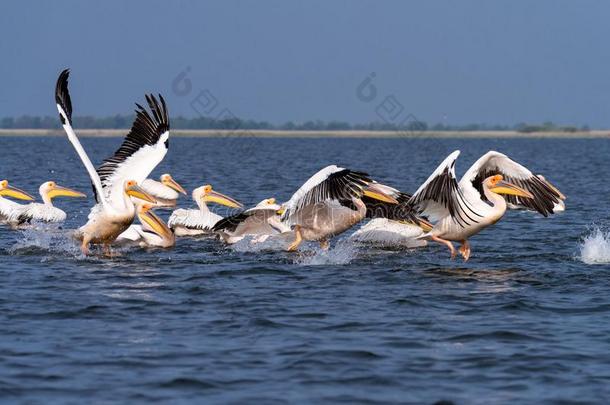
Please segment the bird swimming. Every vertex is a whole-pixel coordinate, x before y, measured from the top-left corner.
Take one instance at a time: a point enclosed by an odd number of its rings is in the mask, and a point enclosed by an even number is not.
[[[213,226],[223,218],[219,215],[211,212],[207,206],[207,203],[214,203],[226,206],[232,208],[239,208],[243,205],[232,198],[214,190],[211,185],[204,185],[193,190],[192,197],[199,209],[177,209],[171,215],[168,221],[168,225],[174,232],[176,236],[191,236],[207,234],[211,234]]]
[[[0,183],[0,222],[5,223],[10,222],[10,218],[14,217],[14,212],[19,209],[22,205],[10,200],[4,197],[9,197],[22,200],[31,201],[35,199],[33,197],[24,191],[9,184],[8,180],[2,180]]]
[[[389,195],[396,199],[397,204],[392,204],[365,196],[361,197],[367,208],[366,215],[370,220],[351,235],[350,239],[361,243],[372,244],[388,247],[396,247],[411,248],[427,246],[426,240],[416,239],[423,234],[432,229],[432,225],[424,219],[418,216],[415,210],[409,203],[411,196],[392,187],[382,184],[376,183],[377,187],[381,187]]]
[[[91,179],[97,204],[92,208],[86,224],[79,228],[75,236],[82,241],[81,248],[84,255],[89,254],[89,244],[102,244],[108,255],[110,252],[110,244],[131,225],[136,213],[135,205],[131,198],[135,198],[155,204],[156,200],[139,186],[163,159],[167,152],[169,144],[169,118],[167,108],[163,97],[159,95],[159,101],[154,95],[145,95],[151,113],[137,103],[136,117],[129,132],[120,147],[96,169],[83,148],[72,127],[72,104],[68,88],[69,69],[65,69],[58,77],[55,93],[56,104],[62,126],[88,172]]]
[[[474,163],[458,183],[455,174],[455,163],[461,151],[457,150],[450,154],[412,196],[409,202],[419,213],[430,220],[434,225],[432,229],[420,237],[430,239],[443,244],[449,248],[452,258],[457,254],[451,241],[462,243],[458,251],[466,261],[470,258],[471,250],[468,238],[500,220],[506,212],[509,202],[512,206],[536,211],[545,216],[553,214],[556,206],[563,205],[564,196],[558,189],[545,179],[535,175],[528,169],[499,152],[491,151],[485,154]]]
[[[117,237],[116,243],[135,243],[142,247],[157,247],[166,248],[175,246],[175,238],[174,234],[161,218],[152,211],[156,206],[151,203],[138,203],[136,211],[140,224],[133,224]]]
[[[43,203],[39,203],[33,202],[28,204],[20,205],[14,209],[10,217],[9,221],[19,225],[24,223],[33,221],[52,222],[63,222],[67,216],[65,212],[53,205],[53,199],[57,197],[87,197],[84,193],[65,187],[59,185],[53,181],[48,181],[39,186],[39,193],[42,199]]]
[[[272,235],[291,231],[290,227],[282,223],[280,219],[284,209],[276,202],[275,198],[267,198],[260,202],[254,207],[241,212],[235,215],[224,218],[217,222],[211,230],[218,234],[225,243],[232,244],[236,243],[248,236],[256,236],[255,242],[262,242]]]
[[[157,200],[157,202],[154,206],[154,208],[171,208],[176,206],[180,194],[187,195],[186,191],[179,183],[174,180],[170,174],[166,173],[160,176],[160,181],[158,181],[148,178],[141,183],[143,189]]]

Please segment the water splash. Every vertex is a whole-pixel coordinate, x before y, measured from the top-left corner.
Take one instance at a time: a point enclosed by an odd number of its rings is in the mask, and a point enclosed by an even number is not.
[[[285,249],[286,243],[284,240],[277,237],[272,237],[264,238],[252,236],[248,236],[243,239],[232,245],[229,247],[236,252],[245,253],[253,253],[265,251],[282,251]]]
[[[7,250],[10,255],[23,255],[34,254],[42,252],[53,253],[63,253],[78,257],[81,253],[77,245],[71,237],[72,231],[62,229],[55,225],[43,225],[45,226],[35,225],[37,226],[21,230],[21,237]]]
[[[333,265],[345,265],[350,263],[358,254],[358,247],[352,240],[346,239],[338,241],[335,246],[328,250],[323,250],[318,247],[309,254],[302,254],[294,263],[306,266]]]
[[[580,259],[587,264],[597,264],[610,263],[610,232],[601,229],[596,227],[589,235],[585,236],[580,246]]]

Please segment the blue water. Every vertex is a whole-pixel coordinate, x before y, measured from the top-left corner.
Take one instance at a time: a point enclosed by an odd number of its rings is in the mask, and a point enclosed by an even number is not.
[[[610,264],[587,265],[579,258],[582,241],[594,227],[609,225],[610,187],[607,178],[608,140],[591,140],[261,139],[172,139],[168,155],[154,176],[169,172],[188,189],[207,183],[249,205],[272,196],[283,202],[316,170],[332,162],[368,172],[378,179],[412,193],[444,157],[457,147],[463,151],[456,168],[461,175],[486,150],[498,149],[551,180],[568,196],[566,213],[547,218],[525,212],[509,212],[501,222],[471,239],[473,252],[470,262],[451,261],[446,247],[433,245],[415,252],[354,246],[340,237],[326,254],[309,245],[300,254],[227,248],[212,239],[179,239],[174,250],[126,250],[116,259],[84,258],[64,233],[84,223],[92,202],[87,174],[65,137],[49,138],[2,138],[0,176],[35,194],[41,182],[50,180],[88,192],[88,200],[60,199],[55,203],[70,214],[62,229],[18,232],[0,228],[0,400],[12,403],[135,403],[156,400],[177,403],[272,403],[319,402],[431,404],[442,399],[458,404],[571,403],[606,403],[610,395]],[[83,142],[96,164],[117,147],[121,139],[84,138]],[[179,205],[190,206],[191,200],[185,197]]]

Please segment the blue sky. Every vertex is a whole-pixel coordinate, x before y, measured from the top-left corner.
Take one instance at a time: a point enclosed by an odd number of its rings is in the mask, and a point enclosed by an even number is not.
[[[610,128],[610,23],[610,1],[359,1],[119,1],[87,2],[75,1],[25,1],[4,3],[0,15],[0,43],[2,90],[0,94],[0,115],[54,115],[53,88],[57,73],[66,66],[72,69],[71,87],[76,115],[105,115],[130,112],[146,91],[166,94],[172,115],[196,116],[192,101],[203,91],[214,98],[217,106],[209,115],[226,110],[238,116],[277,123],[313,119],[365,122],[377,120],[377,106],[390,95],[405,111],[423,121],[459,124],[478,122],[507,124],[547,121]],[[359,84],[373,72],[377,98],[367,103],[355,94]],[[188,68],[190,92],[174,90],[172,84],[178,74]]]

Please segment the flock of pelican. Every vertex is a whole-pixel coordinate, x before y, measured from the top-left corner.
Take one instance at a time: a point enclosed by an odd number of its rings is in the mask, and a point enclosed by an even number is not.
[[[96,201],[88,217],[88,221],[74,233],[84,255],[90,254],[92,244],[101,246],[105,254],[110,255],[112,245],[135,244],[142,247],[173,247],[178,236],[211,235],[230,245],[249,237],[252,244],[278,237],[287,251],[297,250],[303,241],[317,241],[323,250],[328,248],[331,239],[369,218],[368,222],[349,237],[359,242],[418,247],[433,241],[446,245],[453,259],[458,253],[467,261],[472,251],[468,239],[501,219],[509,208],[535,211],[546,216],[565,209],[565,196],[542,175],[537,175],[501,153],[490,151],[478,159],[458,182],[455,172],[455,164],[460,152],[452,152],[412,195],[376,181],[366,173],[332,165],[323,168],[310,178],[282,205],[273,198],[265,199],[253,207],[224,218],[209,210],[208,204],[217,204],[240,210],[243,204],[205,184],[192,191],[192,198],[198,208],[173,210],[167,223],[153,211],[174,208],[181,194],[186,195],[186,190],[168,174],[161,175],[160,182],[147,177],[163,159],[169,148],[170,124],[167,106],[162,96],[145,95],[148,108],[137,104],[135,120],[119,149],[96,169],[86,153],[72,127],[72,105],[68,87],[69,69],[60,73],[56,86],[55,98],[61,124],[90,177]],[[27,226],[34,221],[59,222],[66,220],[66,213],[52,204],[55,197],[86,197],[83,193],[59,185],[51,181],[41,184],[39,191],[43,203],[20,204],[7,198],[31,201],[34,197],[2,180],[0,184],[0,221],[16,228]],[[456,252],[453,242],[461,244]],[[139,224],[133,224],[137,216]]]

